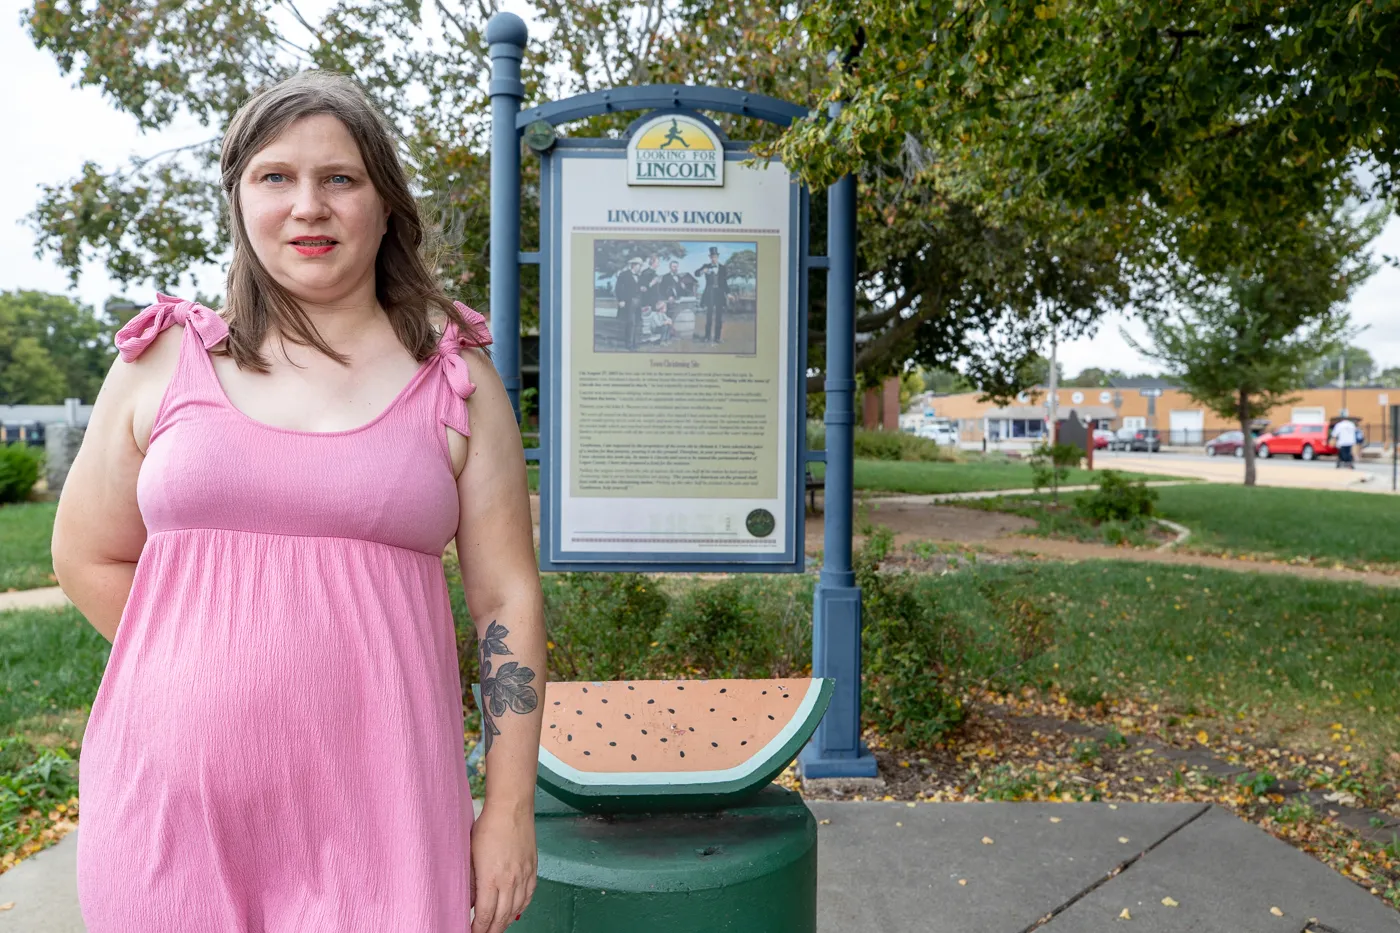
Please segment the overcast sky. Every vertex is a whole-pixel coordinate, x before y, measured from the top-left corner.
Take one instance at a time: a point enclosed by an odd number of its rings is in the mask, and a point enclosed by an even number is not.
[[[16,0],[0,0],[0,115],[0,124],[9,128],[10,142],[4,149],[5,182],[0,187],[0,290],[35,289],[66,293],[95,306],[120,290],[97,262],[86,263],[75,290],[70,287],[65,273],[50,258],[38,259],[34,254],[36,236],[24,219],[39,201],[42,184],[57,184],[78,176],[84,161],[94,161],[106,172],[125,165],[131,155],[145,156],[210,137],[210,132],[190,119],[153,135],[142,135],[132,118],[116,110],[94,89],[75,89],[72,79],[61,74],[51,56],[34,48],[20,20],[27,5]],[[1353,298],[1351,310],[1354,324],[1367,328],[1358,342],[1369,350],[1380,366],[1400,366],[1400,270],[1385,266]],[[1139,356],[1120,335],[1124,326],[1141,339],[1141,331],[1121,314],[1105,318],[1094,336],[1059,347],[1065,371],[1071,375],[1088,366],[1136,371],[1158,371],[1158,365]],[[1377,252],[1400,256],[1400,222],[1392,218],[1376,244]],[[222,272],[206,268],[198,277],[198,288],[210,294],[222,289]],[[153,299],[154,284],[134,286],[127,296],[140,303]],[[194,294],[187,282],[179,290]]]

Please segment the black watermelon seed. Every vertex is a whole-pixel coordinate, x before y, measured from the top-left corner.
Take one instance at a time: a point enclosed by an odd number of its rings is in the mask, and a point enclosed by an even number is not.
[[[641,729],[641,734],[645,735],[648,734],[646,729]]]
[[[683,751],[680,752],[680,757],[682,757],[682,759],[685,755],[685,752]]]
[[[595,724],[598,728],[602,728],[602,726],[601,722],[596,722]]]
[[[694,727],[689,727],[689,731],[693,732],[695,731]]]
[[[788,698],[790,695],[786,693],[784,693],[783,696],[783,698]]]
[[[551,723],[550,726],[551,729],[557,728],[557,724]]]
[[[567,741],[572,741],[572,735],[571,734],[567,735]]]
[[[771,720],[774,720],[775,717],[771,714],[769,714],[767,718]]]
[[[576,710],[576,714],[581,715],[582,712],[580,708],[579,710]]]
[[[678,685],[677,688],[679,690],[684,690],[684,686]]]
[[[766,695],[767,691],[765,690],[764,690],[760,692],[762,695]]]
[[[586,756],[591,755],[591,752],[586,750],[585,751],[584,753]]]
[[[667,738],[663,737],[659,740],[663,743],[667,742],[668,741]]]
[[[636,761],[637,757],[634,753],[633,755],[632,753],[631,758],[632,761]]]
[[[631,685],[628,685],[628,690],[635,690],[635,686]],[[633,756],[634,758],[635,760],[635,756]]]
[[[668,708],[668,712],[672,714],[676,713],[674,712],[676,711],[672,708]]]
[[[712,747],[718,747],[718,746],[717,742],[713,742],[711,743]]]
[[[610,741],[608,745],[613,746],[615,747],[617,745],[616,741]]]
[[[561,705],[561,702],[563,701],[554,701],[554,704],[552,705]]]
[[[582,690],[583,693],[588,693],[588,689],[587,687],[583,687]]]
[[[731,721],[737,721],[737,717],[731,717]]]
[[[727,688],[721,688],[719,692],[722,693],[723,693],[727,692]]]
[[[626,719],[631,719],[632,717],[628,714],[625,713],[624,715]]]
[[[650,699],[646,702],[649,704],[654,704],[654,699]]]
[[[741,741],[741,746],[746,745],[747,745],[747,741],[745,740],[746,741]]]
[[[600,701],[605,704],[609,701],[605,698],[604,698]]]
[[[716,711],[716,709],[712,707],[713,708],[709,708],[709,711],[712,712]]]

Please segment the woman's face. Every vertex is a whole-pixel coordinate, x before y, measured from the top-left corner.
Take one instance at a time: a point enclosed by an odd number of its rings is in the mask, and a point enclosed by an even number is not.
[[[373,295],[375,257],[387,228],[388,209],[368,178],[358,147],[346,127],[334,116],[322,114],[302,118],[289,126],[279,137],[254,156],[239,182],[243,220],[253,251],[274,279],[297,299],[318,304],[330,304],[345,300],[367,284]]]

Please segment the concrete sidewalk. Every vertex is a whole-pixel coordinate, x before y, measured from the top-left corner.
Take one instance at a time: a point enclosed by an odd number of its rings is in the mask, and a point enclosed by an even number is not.
[[[1042,929],[1052,933],[1307,933],[1398,933],[1400,915],[1325,865],[1221,809],[1201,804],[1066,804],[851,802],[816,800],[808,802],[819,823],[819,933],[1025,933]],[[14,908],[0,912],[0,930],[33,933],[83,933],[74,880],[77,832],[0,876],[0,904],[14,901]]]

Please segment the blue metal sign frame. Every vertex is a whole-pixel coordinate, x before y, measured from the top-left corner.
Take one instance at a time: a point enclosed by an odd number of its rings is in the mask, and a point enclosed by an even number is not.
[[[798,759],[803,778],[874,777],[878,772],[873,754],[860,739],[861,632],[861,594],[852,568],[855,303],[856,179],[848,174],[829,187],[827,256],[807,256],[805,196],[801,208],[801,242],[797,290],[802,302],[802,326],[789,329],[800,338],[805,358],[807,270],[827,270],[825,451],[795,458],[794,469],[801,470],[808,459],[826,461],[823,566],[814,592],[813,676],[834,678],[836,686],[827,714]],[[805,108],[772,97],[731,89],[669,85],[607,89],[521,110],[525,88],[519,72],[529,34],[523,20],[511,13],[496,13],[484,32],[493,66],[489,90],[492,108],[490,256],[490,318],[496,342],[494,360],[518,417],[520,386],[519,265],[541,263],[547,253],[520,252],[520,185],[521,131],[539,119],[555,125],[609,112],[676,109],[730,113],[786,126],[809,115]],[[624,565],[592,564],[589,569],[631,569]],[[793,399],[795,411],[805,411],[802,392]],[[541,377],[554,380],[546,355]],[[803,546],[799,535],[796,545],[800,561]],[[794,449],[803,450],[806,431]],[[533,458],[551,456],[548,447]],[[587,144],[598,150],[599,140]]]

